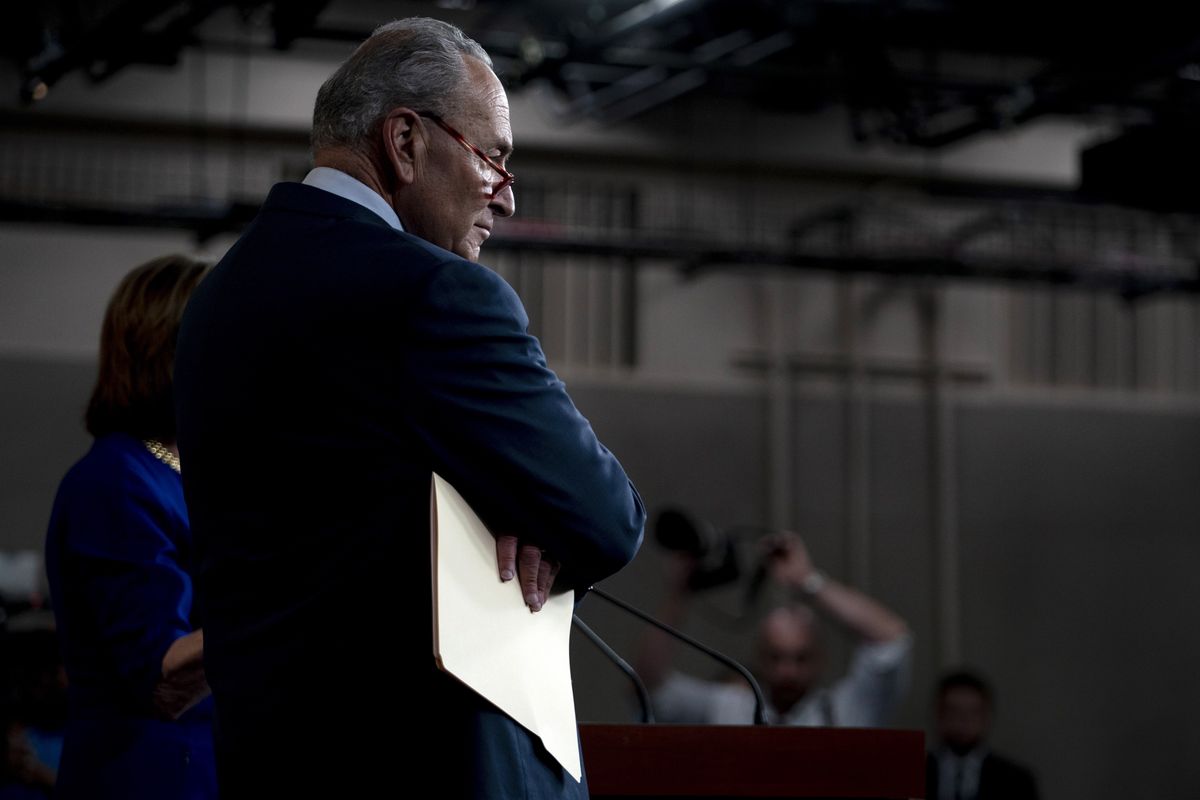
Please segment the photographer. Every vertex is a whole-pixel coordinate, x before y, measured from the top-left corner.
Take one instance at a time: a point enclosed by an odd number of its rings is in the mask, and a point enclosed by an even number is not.
[[[822,726],[877,727],[887,724],[907,688],[913,643],[904,620],[876,600],[823,574],[815,567],[800,537],[788,532],[763,539],[766,572],[775,583],[801,597],[805,603],[772,608],[761,622],[757,636],[757,671],[768,701],[767,719],[770,724]],[[636,667],[650,689],[658,721],[697,724],[748,724],[753,720],[754,696],[745,684],[706,681],[672,669],[672,639],[654,629],[644,639]],[[683,622],[697,579],[698,557],[679,551],[672,553],[667,597],[659,617],[675,627]],[[833,620],[859,640],[847,673],[826,689],[818,687],[826,665],[818,614]]]

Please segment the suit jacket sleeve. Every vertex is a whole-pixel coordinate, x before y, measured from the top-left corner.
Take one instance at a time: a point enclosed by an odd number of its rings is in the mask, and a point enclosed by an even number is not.
[[[455,487],[496,534],[510,534],[544,548],[563,565],[556,586],[583,588],[628,564],[640,545],[645,517],[642,502],[615,457],[598,441],[586,419],[576,410],[561,381],[550,370],[537,340],[527,333],[528,319],[515,293],[500,276],[477,264],[455,259],[438,266],[411,308],[407,370],[411,418],[432,456],[434,468]]]
[[[190,631],[191,579],[182,565],[164,510],[148,489],[127,476],[112,476],[87,487],[73,512],[80,522],[63,536],[64,559],[68,560],[78,607],[87,609],[90,619],[87,627],[111,660],[112,668],[128,688],[132,700],[146,709],[151,707],[154,687],[162,675],[162,660],[171,643]]]

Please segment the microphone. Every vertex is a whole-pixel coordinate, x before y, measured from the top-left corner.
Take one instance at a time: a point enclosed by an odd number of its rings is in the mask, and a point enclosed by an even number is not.
[[[754,725],[766,725],[765,709],[766,705],[765,698],[760,686],[748,669],[733,659],[701,643],[695,639],[658,620],[650,615],[592,585],[588,591],[630,614],[660,629],[669,635],[702,652],[740,674],[750,687],[755,697]]]
[[[633,684],[637,693],[641,710],[641,722],[651,724],[655,722],[651,700],[647,689],[637,672],[598,635],[577,616],[573,615],[572,622],[605,656],[624,672]]]

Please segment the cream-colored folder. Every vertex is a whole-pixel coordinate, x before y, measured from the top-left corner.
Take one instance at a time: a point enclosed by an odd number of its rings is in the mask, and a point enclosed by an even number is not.
[[[450,483],[434,473],[431,494],[434,654],[440,668],[456,677],[539,738],[547,750],[577,782],[582,775],[569,661],[569,641],[574,603],[573,591],[551,596],[541,610],[532,614],[524,603],[517,579],[501,583],[496,560],[495,538]]]

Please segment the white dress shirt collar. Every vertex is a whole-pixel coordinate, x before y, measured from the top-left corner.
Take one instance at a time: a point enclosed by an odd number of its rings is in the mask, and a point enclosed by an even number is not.
[[[380,217],[396,230],[403,231],[403,225],[394,210],[380,195],[358,180],[344,172],[330,167],[314,167],[304,179],[303,183],[326,191],[363,206]]]

